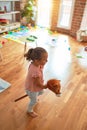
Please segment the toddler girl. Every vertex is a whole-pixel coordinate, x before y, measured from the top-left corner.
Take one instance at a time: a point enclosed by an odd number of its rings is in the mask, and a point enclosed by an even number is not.
[[[37,101],[37,96],[43,93],[43,89],[45,89],[45,87],[43,77],[43,68],[47,61],[48,55],[47,51],[44,48],[40,47],[35,47],[37,48],[32,48],[28,50],[28,52],[24,55],[28,61],[32,61],[31,62],[29,66],[28,71],[25,82],[25,86],[26,92],[30,99],[30,101],[28,107],[28,112],[30,116],[35,117],[39,115],[37,113],[33,111],[33,107],[34,107]]]

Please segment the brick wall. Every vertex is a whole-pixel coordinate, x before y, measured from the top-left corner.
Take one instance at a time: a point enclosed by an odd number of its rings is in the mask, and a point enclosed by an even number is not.
[[[71,28],[70,33],[72,36],[76,36],[77,29],[78,31],[80,29],[80,27],[82,20],[83,16],[86,3],[86,0],[76,0],[75,5],[74,16],[73,14],[72,24]]]
[[[59,9],[60,5],[59,7],[60,3],[60,0],[53,0],[53,8],[52,13],[51,28],[53,30],[57,30],[59,32],[69,34],[75,37],[76,35],[77,30],[80,28],[81,23],[84,12],[84,9],[86,4],[86,0],[76,0],[75,3],[74,11],[72,21],[71,30],[64,29],[60,28],[57,27],[57,22],[59,13]]]

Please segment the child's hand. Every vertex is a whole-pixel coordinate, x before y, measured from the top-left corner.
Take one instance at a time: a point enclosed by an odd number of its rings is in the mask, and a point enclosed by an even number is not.
[[[43,85],[44,89],[47,89],[47,85],[45,85],[47,84]]]

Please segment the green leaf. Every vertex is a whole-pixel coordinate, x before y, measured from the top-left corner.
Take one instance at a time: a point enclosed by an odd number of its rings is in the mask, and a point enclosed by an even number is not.
[[[32,11],[32,7],[27,7],[27,10]]]

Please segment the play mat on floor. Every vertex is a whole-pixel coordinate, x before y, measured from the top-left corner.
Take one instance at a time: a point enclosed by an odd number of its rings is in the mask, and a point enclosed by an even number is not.
[[[21,43],[30,42],[34,42],[38,37],[38,32],[36,28],[34,27],[33,26],[30,30],[28,27],[24,26],[19,26],[21,27],[14,30],[10,31],[6,33],[4,33],[3,37],[9,40],[11,40]],[[40,29],[41,28],[37,29],[40,30]]]
[[[11,84],[10,83],[6,81],[1,78],[0,79],[0,93],[7,89],[7,88],[11,86]]]
[[[6,39],[15,41],[16,42],[23,43],[24,44],[26,42],[31,42],[35,43],[37,41],[42,42],[42,40],[43,38],[44,41],[43,42],[46,41],[48,41],[49,38],[50,40],[49,35],[50,34],[52,34],[52,30],[51,32],[50,29],[38,27],[33,27],[29,28],[25,26],[20,26],[20,27],[14,30],[10,31],[6,33],[5,34],[4,32],[2,37],[6,38]]]
[[[5,32],[3,36],[3,37],[9,40],[11,40],[21,43],[25,42],[27,37],[30,35],[30,32],[28,28],[24,26],[20,26],[22,27],[16,29],[12,31],[10,31],[6,34]]]

